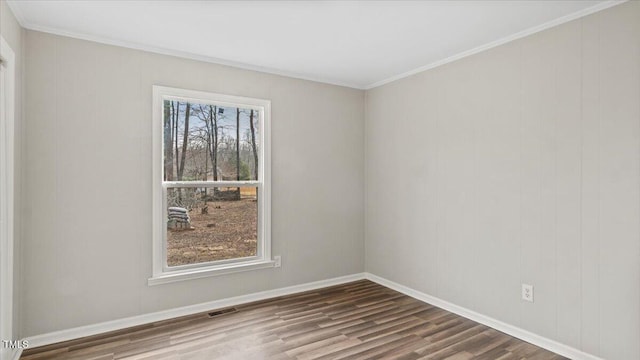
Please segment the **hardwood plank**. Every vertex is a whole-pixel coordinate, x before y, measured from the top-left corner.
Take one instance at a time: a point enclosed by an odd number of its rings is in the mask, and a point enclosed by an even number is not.
[[[562,357],[467,319],[409,297],[369,281],[365,280],[236,306],[236,311],[209,318],[207,312],[130,328],[56,344],[25,350],[21,358],[25,360],[57,359],[74,360],[151,360],[269,359],[278,360],[291,359],[310,360],[369,359],[491,360],[498,359],[554,360]]]

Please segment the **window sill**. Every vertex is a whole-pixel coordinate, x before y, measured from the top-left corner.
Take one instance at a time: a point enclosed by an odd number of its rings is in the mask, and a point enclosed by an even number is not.
[[[208,267],[174,271],[166,272],[159,274],[148,279],[148,285],[150,286],[181,281],[228,274],[252,270],[271,268],[275,267],[276,262],[272,260],[261,260],[259,261],[245,262],[239,263],[220,265],[213,267]]]

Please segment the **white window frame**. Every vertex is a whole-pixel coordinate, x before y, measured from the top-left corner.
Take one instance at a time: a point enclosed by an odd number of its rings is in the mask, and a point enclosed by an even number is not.
[[[152,135],[153,162],[152,166],[153,178],[152,194],[153,238],[153,263],[152,276],[148,280],[148,284],[152,285],[258,269],[275,267],[275,262],[271,258],[271,223],[270,152],[270,101],[266,100],[153,85]],[[257,110],[259,114],[259,130],[258,179],[253,181],[164,181],[164,116],[163,105],[165,100],[177,100],[187,102]],[[166,240],[167,225],[166,220],[166,189],[172,187],[258,187],[257,256],[169,267],[167,263]]]

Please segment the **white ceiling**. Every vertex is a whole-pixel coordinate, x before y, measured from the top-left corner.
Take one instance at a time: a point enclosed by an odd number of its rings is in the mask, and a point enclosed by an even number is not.
[[[113,44],[182,56],[307,79],[365,89],[420,71],[619,3],[608,1],[316,1],[104,1],[93,0],[56,1],[21,0],[8,2],[22,25],[27,28]]]

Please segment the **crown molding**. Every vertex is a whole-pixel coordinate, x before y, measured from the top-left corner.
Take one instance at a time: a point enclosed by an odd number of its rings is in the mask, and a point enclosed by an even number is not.
[[[491,42],[432,63],[414,69],[365,86],[364,89],[369,90],[413,75],[444,65],[464,58],[496,47],[548,29],[560,25],[592,14],[621,4],[629,0],[612,0],[597,4],[593,6],[564,16],[542,24]]]

